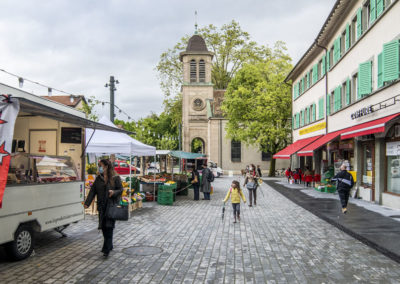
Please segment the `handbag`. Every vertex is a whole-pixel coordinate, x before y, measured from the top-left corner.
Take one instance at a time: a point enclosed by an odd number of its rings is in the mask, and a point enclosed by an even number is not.
[[[246,184],[246,188],[250,190],[251,190],[255,189],[256,185],[254,182],[249,182]]]
[[[128,206],[124,205],[120,205],[119,202],[109,202],[107,205],[106,213],[106,217],[110,219],[122,221],[127,221],[129,218],[129,210]]]

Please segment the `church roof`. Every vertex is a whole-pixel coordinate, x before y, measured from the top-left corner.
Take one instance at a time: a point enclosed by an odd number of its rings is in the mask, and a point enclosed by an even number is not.
[[[187,51],[193,51],[208,52],[208,50],[206,44],[204,40],[201,36],[197,35],[193,35],[189,40],[186,50]]]

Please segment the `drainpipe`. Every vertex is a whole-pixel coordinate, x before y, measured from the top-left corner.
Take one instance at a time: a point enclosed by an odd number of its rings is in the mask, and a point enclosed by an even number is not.
[[[329,58],[327,58],[327,54],[328,50],[325,46],[319,45],[317,40],[315,40],[315,42],[316,46],[325,50],[325,56],[326,54],[325,61],[326,59],[325,66],[325,91],[325,105],[327,104],[328,100],[327,101],[328,95],[328,73],[327,64],[327,60],[329,60]],[[326,134],[328,134],[328,120],[327,109],[325,106],[325,112],[326,130]]]
[[[219,132],[219,156],[220,164],[219,166],[222,170],[223,165],[222,158],[222,150],[223,142],[222,144],[223,135],[222,126],[223,126],[222,122],[222,118],[220,119]]]
[[[290,167],[291,169],[292,167],[292,155],[290,155],[289,163]],[[293,85],[288,83],[285,80],[284,83],[290,87],[291,87],[291,92],[292,90]],[[291,131],[291,135],[290,140],[292,144],[293,142],[293,133],[292,135],[293,130]],[[293,128],[293,120],[294,119],[290,118],[292,126],[292,130]],[[293,109],[293,104],[292,106],[292,111]],[[292,97],[292,94],[291,95]]]

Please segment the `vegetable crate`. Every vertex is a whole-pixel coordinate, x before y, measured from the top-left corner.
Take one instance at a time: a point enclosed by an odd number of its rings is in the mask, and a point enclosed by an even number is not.
[[[158,189],[158,193],[157,200],[158,204],[165,205],[173,205],[174,197],[174,193],[172,188],[162,189],[164,188],[160,188]]]

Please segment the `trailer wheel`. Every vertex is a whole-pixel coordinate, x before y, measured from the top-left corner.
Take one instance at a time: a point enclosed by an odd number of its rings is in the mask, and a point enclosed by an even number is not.
[[[34,240],[32,227],[28,225],[20,225],[15,233],[14,237],[14,241],[11,242],[7,244],[6,249],[8,254],[15,260],[22,260],[30,256],[33,250],[33,240]]]

